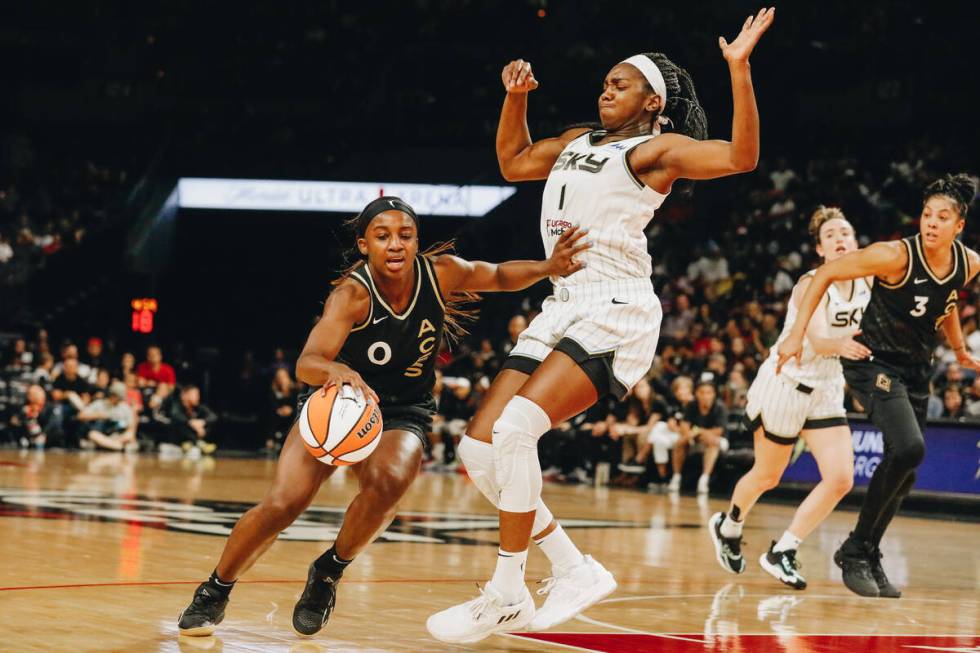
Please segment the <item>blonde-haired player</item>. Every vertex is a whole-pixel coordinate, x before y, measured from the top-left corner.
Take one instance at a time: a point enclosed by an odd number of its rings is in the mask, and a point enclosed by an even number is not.
[[[729,573],[742,573],[745,568],[740,539],[745,517],[762,494],[777,485],[787,465],[798,437],[802,436],[816,459],[822,479],[800,505],[789,527],[759,560],[763,569],[790,587],[803,590],[807,583],[800,573],[796,553],[803,539],[824,520],[853,485],[853,450],[844,405],[844,379],[839,357],[856,360],[868,357],[871,350],[854,340],[872,291],[868,279],[861,278],[832,284],[806,328],[807,339],[801,363],[789,363],[777,374],[777,349],[774,345],[749,390],[746,416],[753,425],[755,458],[753,468],[740,479],[735,488],[728,513],[715,513],[708,524],[719,564]],[[816,252],[826,261],[833,261],[858,248],[853,228],[839,209],[819,207],[811,217],[810,232],[816,241]],[[795,321],[800,300],[814,277],[811,270],[794,288],[779,342],[786,338]]]

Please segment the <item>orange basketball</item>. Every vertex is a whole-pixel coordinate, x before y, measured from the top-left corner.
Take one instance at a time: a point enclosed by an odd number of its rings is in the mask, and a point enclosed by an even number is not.
[[[362,398],[346,384],[341,390],[336,386],[328,387],[325,393],[319,390],[313,393],[303,405],[299,418],[299,428],[306,449],[322,463],[339,466],[349,465],[362,461],[372,453],[379,443],[383,427],[381,412],[373,401]]]

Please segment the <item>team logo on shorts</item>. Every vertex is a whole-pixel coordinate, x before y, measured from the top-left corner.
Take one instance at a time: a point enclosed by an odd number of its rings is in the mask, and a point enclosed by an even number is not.
[[[238,520],[253,504],[228,501],[199,500],[188,502],[175,499],[140,496],[123,497],[97,491],[80,491],[6,489],[0,488],[0,517],[41,517],[47,519],[83,520],[137,524],[143,527],[223,537],[227,537]],[[488,537],[480,532],[498,530],[497,514],[480,514],[400,511],[386,531],[379,536],[378,542],[406,542],[497,546],[495,537]],[[312,506],[279,535],[278,540],[323,542],[335,539],[342,523],[347,506]],[[649,522],[587,519],[562,520],[563,528],[649,528]],[[690,527],[687,523],[677,527]]]
[[[891,385],[892,381],[887,375],[883,373],[878,373],[876,380],[876,387],[887,393],[889,393],[891,389]]]

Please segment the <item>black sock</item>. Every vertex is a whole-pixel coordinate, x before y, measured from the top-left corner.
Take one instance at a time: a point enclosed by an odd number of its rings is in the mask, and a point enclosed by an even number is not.
[[[217,574],[216,570],[214,570],[207,581],[208,585],[227,598],[234,587],[237,580],[235,581],[228,582],[220,580]]]
[[[336,544],[333,545],[313,563],[317,571],[322,577],[327,577],[338,578],[352,561],[340,558],[336,551]]]

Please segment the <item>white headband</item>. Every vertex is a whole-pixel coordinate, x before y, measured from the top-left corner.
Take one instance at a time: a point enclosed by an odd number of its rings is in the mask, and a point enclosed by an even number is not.
[[[667,99],[667,93],[665,81],[661,72],[655,63],[649,57],[639,54],[630,57],[620,62],[632,65],[637,68],[646,79],[656,94],[661,97],[665,106]]]

